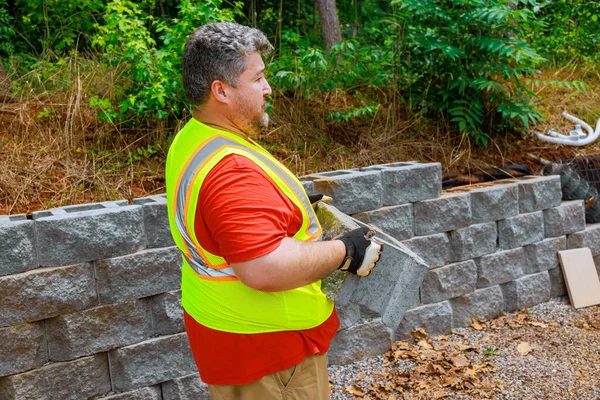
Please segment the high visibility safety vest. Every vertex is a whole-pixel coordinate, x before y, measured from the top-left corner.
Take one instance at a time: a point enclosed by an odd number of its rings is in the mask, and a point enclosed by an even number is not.
[[[277,186],[302,211],[303,223],[293,238],[304,241],[321,240],[321,228],[302,185],[292,173],[258,144],[228,132],[212,128],[192,118],[176,136],[168,152],[166,168],[166,179],[169,223],[173,238],[183,255],[182,278],[182,304],[187,313],[204,326],[221,331],[244,334],[310,329],[321,324],[332,314],[333,302],[321,291],[321,280],[296,289],[277,292],[263,292],[252,289],[241,282],[225,259],[202,248],[194,231],[194,223],[198,200],[203,181],[213,167],[227,155],[234,154],[248,158],[263,170]]]

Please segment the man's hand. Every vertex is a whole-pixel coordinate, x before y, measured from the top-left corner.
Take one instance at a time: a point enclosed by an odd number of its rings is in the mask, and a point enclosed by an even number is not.
[[[343,242],[346,248],[346,256],[341,265],[337,268],[361,276],[368,276],[380,258],[384,245],[370,239],[376,232],[366,227],[362,227],[351,231],[344,235],[337,238]]]
[[[334,199],[330,197],[322,194],[314,194],[308,196],[310,202],[313,208],[315,208],[318,202],[321,201],[325,203],[331,203]]]

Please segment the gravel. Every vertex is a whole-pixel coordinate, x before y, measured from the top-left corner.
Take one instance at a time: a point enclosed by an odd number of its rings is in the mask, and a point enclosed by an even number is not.
[[[352,399],[480,399],[484,398],[507,399],[600,399],[600,306],[595,306],[577,310],[571,307],[567,297],[562,297],[519,312],[502,315],[491,321],[474,321],[471,327],[457,329],[450,335],[429,338],[423,331],[415,333],[415,343],[397,342],[397,351],[344,366],[330,366],[329,373],[333,400]]]

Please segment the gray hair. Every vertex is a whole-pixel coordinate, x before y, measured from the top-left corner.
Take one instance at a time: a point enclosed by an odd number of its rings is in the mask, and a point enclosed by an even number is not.
[[[183,86],[188,100],[195,106],[203,104],[209,97],[212,83],[216,80],[225,82],[235,87],[239,82],[239,75],[246,70],[247,66],[243,58],[255,51],[261,55],[270,52],[273,48],[264,34],[257,29],[230,22],[205,24],[190,35],[184,49],[183,64]]]

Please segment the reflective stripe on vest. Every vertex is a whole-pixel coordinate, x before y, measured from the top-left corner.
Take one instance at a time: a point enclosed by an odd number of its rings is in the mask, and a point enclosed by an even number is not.
[[[289,171],[271,160],[259,151],[223,136],[215,136],[202,144],[192,157],[181,173],[179,181],[176,187],[175,202],[175,221],[178,230],[184,242],[185,248],[184,257],[188,263],[199,275],[209,279],[214,278],[222,278],[237,279],[235,273],[222,257],[211,254],[200,246],[198,242],[192,239],[193,226],[189,226],[185,218],[189,202],[198,200],[191,199],[189,195],[197,175],[203,165],[209,162],[211,158],[220,154],[221,158],[229,154],[247,155],[251,159],[256,158],[280,178],[284,183],[295,195],[300,202],[299,207],[303,215],[303,224],[297,234],[306,235],[305,240],[320,240],[321,229],[308,199],[304,191],[290,175]],[[309,223],[302,233],[306,219],[307,213]],[[209,259],[216,260],[218,264],[213,263]]]

